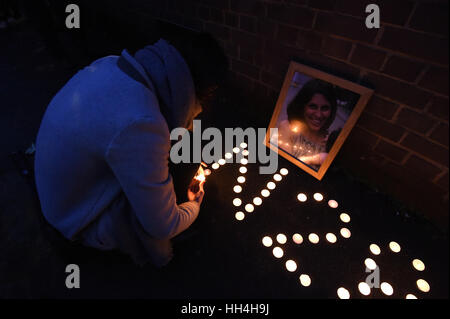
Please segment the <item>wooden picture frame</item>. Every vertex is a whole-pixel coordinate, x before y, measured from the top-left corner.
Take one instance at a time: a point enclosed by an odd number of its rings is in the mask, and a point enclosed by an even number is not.
[[[373,94],[373,90],[347,80],[296,62],[291,61],[264,140],[265,145],[319,180],[321,180],[357,121],[365,106]],[[312,97],[302,108],[300,101],[304,101],[306,93],[299,94],[305,86],[304,91],[314,92],[311,88],[313,82],[321,84],[336,95],[326,95],[336,102],[327,103],[327,98],[319,93],[312,94],[315,99],[322,96],[321,103],[313,103]],[[319,119],[308,117],[310,113],[306,113],[307,108],[317,113],[318,107],[322,112]],[[275,135],[271,136],[271,128],[278,128],[280,133],[275,139]],[[299,120],[294,121],[292,114],[302,114],[303,122]],[[309,153],[312,149],[314,155],[308,156],[299,156],[302,152],[306,152],[307,147]],[[298,132],[297,127],[292,128],[292,123],[299,123],[300,131],[305,131],[304,135]],[[331,111],[323,113],[321,108],[328,106]],[[306,136],[310,137],[318,143],[310,142]],[[314,153],[315,149],[326,150],[322,152]],[[323,128],[326,120],[329,126],[324,130]],[[296,145],[289,145],[289,141],[294,141]],[[282,138],[288,141],[283,144]],[[330,114],[327,118],[322,114]],[[333,127],[335,131],[328,132]],[[288,112],[288,108],[295,111]],[[295,141],[302,141],[298,145]],[[291,118],[286,115],[290,114]]]

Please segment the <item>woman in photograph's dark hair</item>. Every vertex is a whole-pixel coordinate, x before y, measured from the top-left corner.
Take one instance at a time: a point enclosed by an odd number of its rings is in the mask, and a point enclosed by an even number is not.
[[[305,84],[287,107],[287,113],[288,121],[282,122],[280,126],[279,143],[282,148],[286,148],[297,158],[316,169],[318,169],[323,162],[329,150],[327,148],[327,141],[330,134],[329,129],[336,116],[337,108],[337,100],[334,87],[329,83],[316,79],[312,79]]]

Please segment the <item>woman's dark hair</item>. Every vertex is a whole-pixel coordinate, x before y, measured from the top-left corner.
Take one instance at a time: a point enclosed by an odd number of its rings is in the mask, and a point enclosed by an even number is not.
[[[213,96],[216,89],[224,83],[226,79],[228,71],[228,60],[223,50],[215,39],[209,33],[197,33],[187,37],[172,37],[167,39],[182,55],[190,70],[193,78],[197,99],[203,104]]]
[[[304,121],[304,111],[307,104],[311,101],[312,97],[316,94],[322,94],[329,103],[331,107],[331,114],[330,116],[321,129],[322,131],[326,131],[330,126],[334,120],[336,114],[337,108],[336,96],[334,88],[331,84],[317,79],[313,79],[304,84],[304,85],[295,97],[290,103],[287,108],[287,114],[289,122],[294,121],[292,120]]]

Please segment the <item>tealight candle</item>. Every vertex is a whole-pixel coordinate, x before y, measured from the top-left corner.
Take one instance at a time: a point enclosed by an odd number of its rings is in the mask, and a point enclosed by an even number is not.
[[[243,141],[240,145],[240,147],[244,149],[247,148],[247,144],[244,142]]]
[[[273,254],[276,258],[280,258],[283,257],[284,254],[283,250],[279,247],[275,247],[273,250]]]
[[[270,191],[271,190],[275,189],[276,185],[274,182],[269,182],[267,183],[267,187]]]
[[[366,258],[364,262],[366,266],[369,270],[375,270],[377,268],[377,264],[376,263],[373,259],[369,258]]]
[[[389,283],[385,282],[381,283],[380,287],[382,291],[385,295],[390,296],[393,294],[393,288]]]
[[[249,155],[249,151],[245,149],[242,151],[242,155],[247,156]]]
[[[418,279],[416,283],[419,290],[421,290],[423,292],[429,292],[430,290],[430,285],[423,279]]]
[[[205,176],[209,176],[211,174],[211,170],[207,169],[205,169],[204,172]]]
[[[221,166],[217,163],[213,163],[212,166],[213,169],[217,169]]]
[[[328,203],[328,205],[332,208],[337,208],[338,206],[338,205],[337,201],[333,200],[329,200]]]
[[[242,165],[246,165],[248,162],[249,161],[245,158],[242,158],[240,161],[240,162]]]
[[[224,165],[226,162],[226,160],[224,159],[219,159],[218,164],[220,165]]]
[[[340,231],[341,236],[345,238],[349,238],[351,237],[351,233],[349,229],[345,228],[342,228]]]
[[[240,206],[242,203],[241,199],[237,198],[236,197],[233,201],[234,206]]]
[[[311,243],[316,244],[319,242],[319,236],[317,234],[313,233],[312,233],[310,234],[309,234],[308,238]]]
[[[281,181],[282,180],[282,176],[279,174],[275,174],[273,178],[274,178],[275,181]]]
[[[282,168],[280,171],[280,174],[284,176],[288,174],[288,170],[286,168]]]
[[[397,253],[401,251],[401,247],[400,246],[397,242],[393,241],[392,240],[389,244],[389,248],[394,252]]]
[[[297,269],[297,265],[295,261],[291,260],[287,260],[285,264],[286,268],[289,272],[295,272]]]
[[[369,247],[370,250],[372,254],[377,255],[379,255],[381,252],[381,250],[379,246],[375,244],[371,244]]]
[[[425,269],[425,265],[422,261],[418,259],[414,259],[412,262],[414,268],[419,271],[423,271]]]
[[[316,201],[322,201],[323,199],[323,195],[320,193],[315,193],[313,196]]]
[[[340,214],[340,220],[345,223],[349,223],[351,219],[349,215],[345,213],[341,213],[343,214]]]
[[[254,211],[254,206],[252,204],[248,204],[245,206],[245,210],[250,213]]]
[[[266,189],[264,189],[261,191],[261,195],[264,197],[268,197],[270,195],[270,191]]]
[[[244,166],[243,166],[239,168],[239,172],[243,174],[245,174],[247,172],[247,168]]]
[[[303,241],[303,237],[299,234],[297,233],[293,235],[292,238],[294,242],[294,243],[299,244],[301,244]]]
[[[326,236],[327,241],[331,243],[336,243],[337,239],[336,235],[335,235],[332,233],[327,233]]]
[[[233,191],[236,193],[240,193],[242,191],[242,187],[239,185],[237,185],[233,187]]]
[[[227,159],[231,159],[233,155],[231,154],[233,153],[225,153],[225,158]]]
[[[245,180],[246,180],[244,176],[239,176],[237,179],[238,183],[242,183],[241,184],[245,182]]]
[[[245,218],[245,214],[242,212],[240,211],[235,214],[235,218],[239,221],[243,220]]]
[[[281,244],[285,244],[287,242],[287,238],[284,234],[280,233],[281,234],[278,234],[276,238],[277,242]]]
[[[238,152],[239,154],[240,150],[238,147],[235,147],[235,149],[234,147],[232,151],[237,154]]]
[[[301,274],[299,278],[300,282],[302,286],[307,287],[311,285],[311,280],[310,276],[309,276],[306,274]]]
[[[273,242],[272,238],[268,236],[264,236],[266,237],[263,237],[262,242],[265,247],[269,247],[272,246]]]
[[[297,199],[301,202],[305,202],[307,200],[307,196],[303,193],[299,193],[297,197]]]
[[[406,297],[406,299],[417,299],[417,297],[415,295],[411,294],[407,294]]]
[[[258,206],[262,204],[262,199],[260,197],[256,197],[253,199],[253,203]]]
[[[366,296],[370,294],[371,290],[370,286],[365,282],[361,282],[358,284],[358,288],[361,293],[362,294]]]
[[[348,290],[342,287],[341,287],[337,290],[337,294],[340,299],[350,299],[350,294]]]

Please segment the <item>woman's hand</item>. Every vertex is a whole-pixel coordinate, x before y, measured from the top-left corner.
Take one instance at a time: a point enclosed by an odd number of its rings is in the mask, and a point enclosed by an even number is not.
[[[189,202],[190,201],[195,201],[200,205],[202,202],[204,195],[205,192],[204,191],[203,185],[205,181],[201,181],[199,185],[199,191],[196,193],[192,192],[189,187],[188,190],[187,194]]]

